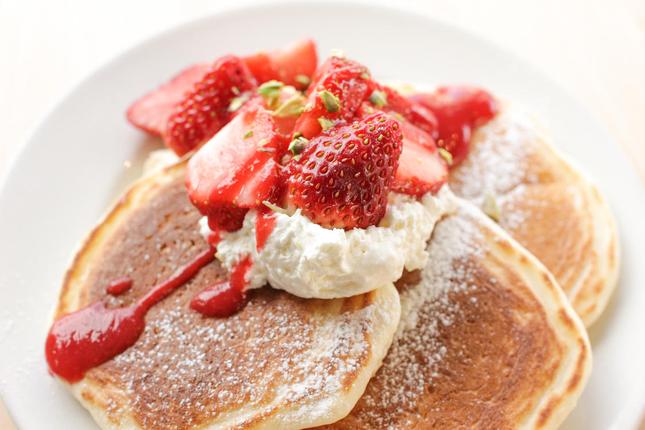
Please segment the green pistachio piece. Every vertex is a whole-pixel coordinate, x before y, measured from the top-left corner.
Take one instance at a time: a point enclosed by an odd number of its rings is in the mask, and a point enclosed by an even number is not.
[[[340,107],[340,102],[338,98],[328,90],[322,90],[318,94],[322,101],[325,108],[328,112],[333,113],[339,111]]]
[[[387,105],[387,95],[385,92],[378,90],[374,90],[370,96],[369,101],[376,106],[380,108]]]

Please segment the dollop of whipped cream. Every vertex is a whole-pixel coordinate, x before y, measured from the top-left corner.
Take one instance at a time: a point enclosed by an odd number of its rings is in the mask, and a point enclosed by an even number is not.
[[[444,186],[436,195],[428,193],[418,200],[404,194],[390,193],[386,214],[378,225],[362,229],[343,230],[325,228],[313,222],[298,211],[292,214],[275,213],[275,225],[263,248],[258,253],[255,230],[257,213],[254,209],[247,213],[241,229],[235,232],[222,233],[217,248],[216,257],[229,271],[244,258],[250,255],[254,264],[247,274],[248,289],[259,288],[268,282],[272,287],[284,290],[299,297],[327,299],[352,296],[373,290],[398,280],[405,269],[411,271],[425,267],[428,257],[426,246],[437,221],[455,209],[454,198],[448,187]],[[210,232],[204,217],[200,222],[202,234],[207,236]]]

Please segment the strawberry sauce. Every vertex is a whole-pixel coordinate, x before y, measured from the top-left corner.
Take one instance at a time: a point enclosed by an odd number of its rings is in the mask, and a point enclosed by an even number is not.
[[[207,238],[207,241],[211,247],[216,248],[217,246],[221,240],[221,236],[219,232],[220,231],[211,231]]]
[[[415,94],[410,98],[428,109],[436,116],[438,123],[438,131],[436,137],[438,146],[450,152],[453,158],[453,165],[459,163],[467,156],[473,129],[484,124],[493,118],[498,110],[497,104],[493,96],[486,91],[475,87],[461,86],[447,86],[438,88],[434,93]]]
[[[262,250],[275,226],[276,221],[275,214],[269,211],[260,211],[257,216],[256,225],[256,248],[259,253]]]
[[[252,265],[251,258],[247,256],[233,268],[231,275],[229,280],[220,282],[199,292],[192,300],[190,304],[191,308],[196,311],[207,317],[213,317],[222,318],[232,315],[241,309],[246,302],[247,296],[245,291],[247,283],[246,276]]]
[[[113,296],[118,296],[123,294],[131,289],[133,282],[129,277],[122,277],[124,278],[119,278],[111,282],[106,288],[106,293],[107,293]]]
[[[200,270],[214,259],[214,250],[210,248],[199,254],[193,261],[177,269],[171,277],[151,288],[149,292],[132,305],[118,308],[107,308],[103,302],[97,302],[62,317],[53,323],[46,341],[46,356],[50,371],[71,383],[79,381],[88,370],[109,360],[126,350],[136,342],[145,328],[145,316],[149,309],[194,277]]]

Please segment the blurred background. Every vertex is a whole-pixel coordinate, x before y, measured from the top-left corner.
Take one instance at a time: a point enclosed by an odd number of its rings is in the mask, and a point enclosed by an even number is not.
[[[645,180],[645,34],[645,0],[498,0],[485,2],[474,0],[397,0],[395,5],[460,27],[496,43],[540,68],[583,103],[610,131]],[[64,94],[84,77],[117,54],[165,29],[219,11],[266,0],[172,0],[122,0],[100,1],[64,0],[0,0],[0,123],[2,130],[0,141],[0,176],[6,171],[9,161],[33,128]],[[395,3],[382,0],[377,3]]]

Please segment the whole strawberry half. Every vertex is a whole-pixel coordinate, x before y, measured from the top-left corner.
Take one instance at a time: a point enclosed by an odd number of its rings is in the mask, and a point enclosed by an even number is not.
[[[278,132],[272,114],[258,103],[252,102],[246,106],[212,139],[195,153],[188,163],[186,184],[190,200],[208,218],[210,228],[214,231],[222,230],[231,231],[239,229],[248,209],[261,206],[264,200],[273,200],[276,190],[280,188],[278,159],[284,152],[285,141]]]
[[[288,166],[288,205],[293,208],[300,208],[309,219],[325,227],[350,229],[355,228],[366,228],[379,222],[385,214],[388,194],[393,183],[401,150],[402,137],[399,122],[385,113],[377,112],[351,124],[335,126],[311,140],[300,154],[300,158],[292,160]]]
[[[438,146],[451,153],[454,166],[467,157],[472,131],[475,127],[482,125],[494,117],[497,112],[497,104],[492,95],[480,88],[465,86],[446,86],[438,88],[435,92],[418,94],[411,96],[411,100],[424,106],[436,116],[438,123],[438,132],[436,138]]]
[[[308,98],[306,108],[296,123],[295,130],[307,138],[311,138],[322,131],[321,121],[332,123],[337,120],[350,121],[354,118],[355,113],[371,92],[372,83],[368,69],[358,63],[348,59],[334,56],[327,60],[316,72],[311,85],[308,90]]]
[[[239,95],[256,87],[256,82],[246,66],[240,58],[233,56],[224,56],[216,61],[202,78],[176,107],[173,113],[169,117],[163,137],[167,145],[180,156],[198,147],[210,138],[230,120],[231,116],[229,109],[232,100]]]
[[[259,83],[276,80],[295,87],[301,90],[306,89],[310,82],[317,65],[317,52],[315,42],[310,39],[305,39],[297,42],[282,49],[269,52],[260,52],[243,58],[248,68]]]
[[[168,119],[172,113],[176,105],[183,100],[187,93],[193,89],[194,84],[203,78],[210,68],[210,64],[195,64],[183,70],[175,77],[155,90],[148,93],[134,102],[128,109],[126,113],[128,121],[136,127],[150,134],[157,136],[161,136],[165,130]]]

